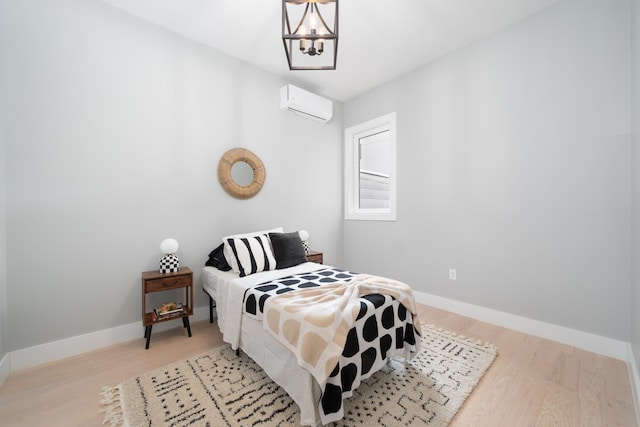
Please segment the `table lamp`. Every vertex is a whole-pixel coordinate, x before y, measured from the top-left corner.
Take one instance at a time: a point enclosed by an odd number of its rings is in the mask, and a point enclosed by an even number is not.
[[[161,252],[165,254],[160,261],[160,273],[171,273],[180,271],[179,259],[175,254],[177,251],[179,246],[177,241],[171,238],[167,238],[161,242],[160,247]]]

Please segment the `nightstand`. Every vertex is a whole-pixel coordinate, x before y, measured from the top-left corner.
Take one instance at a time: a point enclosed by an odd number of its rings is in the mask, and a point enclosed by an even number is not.
[[[188,336],[192,337],[189,320],[189,316],[193,314],[193,271],[188,267],[182,267],[178,272],[172,273],[161,273],[158,271],[148,271],[142,273],[142,322],[145,327],[146,349],[148,349],[153,325],[159,323],[170,320],[182,319],[183,325],[188,330]],[[151,311],[148,312],[146,308],[146,294],[164,291],[183,288],[185,291],[185,299],[183,303],[183,312],[175,316],[160,319],[154,318]]]
[[[323,262],[323,253],[317,251],[311,250],[306,254],[307,261],[322,264]]]

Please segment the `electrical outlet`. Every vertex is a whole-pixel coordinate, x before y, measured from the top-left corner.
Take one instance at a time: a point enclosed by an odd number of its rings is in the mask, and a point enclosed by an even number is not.
[[[455,269],[449,269],[449,279],[452,280],[456,280],[457,273]]]

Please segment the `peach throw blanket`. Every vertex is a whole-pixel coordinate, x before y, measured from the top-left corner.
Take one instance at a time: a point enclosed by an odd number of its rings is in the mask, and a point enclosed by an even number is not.
[[[371,294],[385,294],[395,297],[413,316],[413,323],[420,335],[421,333],[416,304],[411,288],[404,283],[390,279],[371,275],[360,274],[347,282],[326,285],[289,292],[267,299],[264,306],[263,326],[286,347],[296,355],[299,364],[310,372],[322,387],[336,365],[342,353],[349,330],[353,327],[360,310],[359,296]]]

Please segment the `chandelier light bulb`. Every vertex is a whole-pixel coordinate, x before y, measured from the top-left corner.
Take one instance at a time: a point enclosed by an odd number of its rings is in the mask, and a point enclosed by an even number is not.
[[[310,26],[312,32],[313,32],[318,28],[317,21],[316,13],[312,11],[309,18]]]

